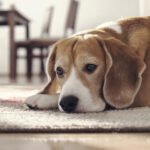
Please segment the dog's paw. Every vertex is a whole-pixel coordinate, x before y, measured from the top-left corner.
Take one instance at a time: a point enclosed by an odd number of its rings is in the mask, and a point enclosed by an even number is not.
[[[34,109],[42,109],[57,108],[58,106],[58,96],[59,96],[58,94],[54,95],[38,94],[31,96],[26,99],[25,103],[29,108]]]

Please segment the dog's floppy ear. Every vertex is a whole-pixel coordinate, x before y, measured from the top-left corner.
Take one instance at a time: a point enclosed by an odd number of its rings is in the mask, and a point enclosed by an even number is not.
[[[47,60],[47,66],[46,70],[47,72],[48,82],[45,86],[39,93],[42,94],[56,94],[59,89],[59,85],[56,79],[56,75],[54,70],[55,60],[57,48],[56,43],[51,50],[49,56]]]
[[[145,68],[145,65],[143,61],[136,54],[132,53],[132,50],[125,44],[119,40],[113,38],[103,40],[99,39],[100,42],[105,52],[106,62],[106,68],[104,80],[103,93],[105,100],[112,106],[116,108],[124,108],[130,106],[133,102],[136,95],[140,87],[142,79],[142,74]]]

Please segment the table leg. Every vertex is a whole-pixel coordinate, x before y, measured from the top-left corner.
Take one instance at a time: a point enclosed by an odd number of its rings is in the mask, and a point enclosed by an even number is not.
[[[27,77],[30,81],[31,80],[32,74],[32,47],[29,46],[27,49],[27,66],[26,64],[27,68]]]
[[[26,24],[26,39],[29,39],[30,35],[28,34],[30,33],[29,28],[29,24]]]
[[[16,76],[16,54],[15,50],[14,37],[14,30],[15,20],[15,16],[13,12],[10,12],[8,18],[9,22],[8,20],[10,28],[10,38],[9,36],[10,40],[10,76],[11,80],[15,80]]]
[[[27,76],[28,80],[31,80],[32,74],[32,47],[29,46],[27,49],[27,66],[26,64],[27,68]],[[29,35],[30,37],[29,32],[30,34],[29,29],[29,24],[26,24],[26,39],[29,39]]]

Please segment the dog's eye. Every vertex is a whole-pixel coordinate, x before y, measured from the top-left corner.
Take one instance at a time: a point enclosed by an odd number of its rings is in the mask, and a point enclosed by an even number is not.
[[[88,73],[93,73],[97,67],[97,65],[93,64],[86,64],[84,68],[84,71]]]
[[[56,71],[57,76],[61,78],[62,76],[63,78],[64,72],[64,71],[62,67],[58,67],[57,66]]]

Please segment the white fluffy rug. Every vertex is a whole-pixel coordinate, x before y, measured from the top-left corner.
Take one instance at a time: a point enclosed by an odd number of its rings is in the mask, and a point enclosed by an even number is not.
[[[0,132],[37,132],[41,133],[44,132],[48,133],[57,132],[117,132],[137,132],[150,131],[150,108],[146,107],[142,108],[138,108],[125,110],[120,110],[108,111],[96,113],[76,113],[68,114],[60,112],[57,110],[49,110],[45,111],[37,110],[31,110],[25,107],[24,107],[23,103],[15,102],[0,102]]]

